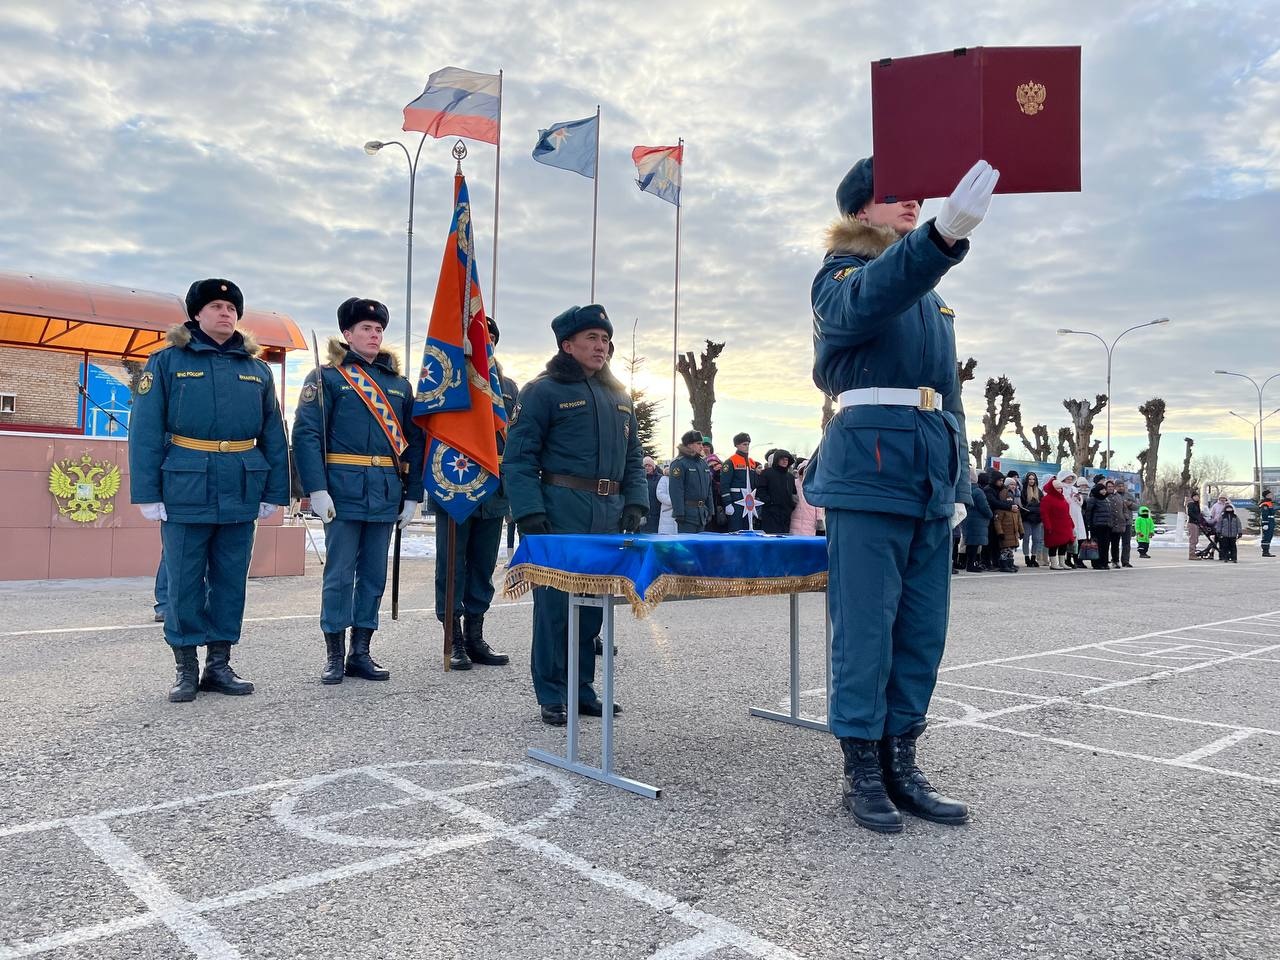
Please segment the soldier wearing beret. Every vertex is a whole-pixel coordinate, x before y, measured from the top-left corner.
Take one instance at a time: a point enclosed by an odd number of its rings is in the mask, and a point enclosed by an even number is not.
[[[677,525],[678,533],[703,533],[712,511],[711,479],[709,466],[703,455],[703,437],[699,431],[689,430],[682,437],[678,455],[669,466],[669,494],[671,501],[671,513]]]
[[[749,529],[750,522],[744,508],[736,502],[744,497],[745,491],[756,489],[760,464],[749,456],[751,439],[748,433],[741,432],[733,437],[735,452],[723,462],[721,481],[721,507],[725,512],[728,533]]]
[[[627,390],[613,376],[607,364],[614,329],[601,305],[568,308],[551,322],[559,349],[540,374],[521,390],[502,461],[506,490],[522,536],[539,534],[636,532],[643,525],[649,502],[636,419]],[[602,707],[594,688],[594,638],[603,622],[600,608],[583,608],[579,628],[579,677],[568,679],[566,651],[568,594],[548,587],[534,589],[534,626],[531,669],[543,722],[563,726],[567,721],[567,682],[578,683],[580,713],[601,716]]]
[[[510,510],[501,477],[497,491],[479,506],[465,522],[455,525],[454,552],[454,602],[450,669],[467,671],[474,664],[502,666],[509,663],[509,657],[493,650],[484,638],[483,624],[494,594],[493,578],[504,520]],[[447,559],[449,515],[432,501],[436,523],[435,606],[437,618],[443,623],[446,609],[448,569]],[[518,391],[515,382],[506,376],[495,359],[508,421],[514,412]],[[487,319],[490,338],[496,349],[500,333],[496,320],[490,315]],[[501,431],[497,436],[499,456],[503,455],[504,439]]]
[[[388,680],[390,675],[370,655],[371,636],[379,627],[379,604],[385,589],[389,546],[395,524],[407,527],[423,497],[424,434],[412,420],[413,388],[401,372],[400,358],[381,344],[389,315],[384,303],[351,297],[337,309],[340,337],[329,338],[327,364],[306,376],[296,411],[293,435],[295,459],[303,489],[309,492],[312,511],[325,522],[326,554],[322,585],[321,624],[328,658],[320,680],[325,684],[341,684],[344,674],[370,680]],[[350,627],[350,652],[344,649]]]
[[[874,203],[872,159],[856,162],[836,191],[840,217],[828,231],[826,257],[812,285],[815,384],[839,405],[806,472],[803,491],[809,503],[826,508],[832,634],[829,726],[844,751],[843,801],[859,825],[883,833],[903,830],[901,810],[938,823],[959,824],[968,821],[968,807],[937,792],[916,764],[916,740],[923,731],[945,640],[949,603],[951,527],[962,520],[970,498],[964,418],[956,366],[953,315],[933,288],[969,252],[966,238],[985,216],[999,174],[981,160],[966,174],[934,220],[918,226],[919,201]]]
[[[167,331],[167,346],[152,355],[141,375],[131,417],[129,444],[131,499],[148,519],[159,520],[169,593],[164,616],[164,635],[174,654],[178,674],[168,697],[171,702],[194,701],[198,690],[237,695],[253,693],[253,684],[238,677],[230,665],[230,648],[240,640],[247,580],[256,523],[288,502],[288,454],[282,419],[270,366],[258,358],[260,349],[249,333],[237,327],[244,310],[242,291],[229,280],[214,278],[192,283],[186,297],[188,321]],[[201,675],[196,647],[207,646],[205,668]]]

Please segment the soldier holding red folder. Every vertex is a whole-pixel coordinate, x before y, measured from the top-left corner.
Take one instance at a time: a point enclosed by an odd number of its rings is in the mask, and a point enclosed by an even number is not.
[[[956,367],[953,314],[933,288],[968,253],[968,235],[984,218],[1000,174],[982,160],[973,166],[945,201],[937,218],[919,226],[919,200],[876,204],[871,157],[857,161],[836,190],[840,217],[828,231],[826,258],[812,285],[816,384],[840,405],[804,478],[804,493],[810,504],[825,507],[829,553],[829,603],[833,635],[829,727],[840,741],[844,757],[843,800],[859,825],[883,833],[903,830],[901,810],[938,823],[960,824],[968,821],[967,805],[938,794],[916,764],[916,740],[922,732],[944,646],[948,616],[951,528],[963,519],[970,499],[964,418]]]

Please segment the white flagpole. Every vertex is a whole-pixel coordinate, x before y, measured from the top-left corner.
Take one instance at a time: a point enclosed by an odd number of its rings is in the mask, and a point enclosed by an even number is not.
[[[680,233],[683,183],[683,167],[681,162],[680,166],[681,184],[677,205],[675,240],[675,272],[673,318],[673,359],[672,382],[672,439],[671,446],[673,457],[677,448],[676,438],[677,432],[677,389],[678,355],[679,303],[680,252]],[[679,138],[677,147],[682,147],[684,138]]]
[[[498,258],[499,205],[500,191],[501,124],[502,110],[502,86],[503,70],[499,69],[499,84],[498,111],[497,124],[497,140],[495,154],[494,226],[493,233],[491,285],[489,299],[489,313],[496,313]]]
[[[596,131],[597,141],[595,151],[595,166],[594,171],[592,245],[591,268],[590,303],[595,303],[596,258],[597,242],[598,212],[599,163],[600,141],[600,121],[601,111],[598,104],[596,118],[597,122]]]

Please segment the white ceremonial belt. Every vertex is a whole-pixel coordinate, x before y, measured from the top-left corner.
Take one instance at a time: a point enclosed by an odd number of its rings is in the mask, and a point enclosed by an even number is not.
[[[885,405],[908,406],[927,411],[942,411],[942,397],[932,387],[907,388],[891,388],[869,387],[847,390],[838,395],[838,404],[841,409],[853,406],[868,405]]]

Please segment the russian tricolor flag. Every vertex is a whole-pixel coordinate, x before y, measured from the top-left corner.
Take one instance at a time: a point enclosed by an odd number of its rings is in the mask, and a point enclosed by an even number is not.
[[[452,67],[447,67],[431,74],[423,93],[404,108],[403,130],[423,132],[437,138],[455,136],[496,144],[498,140],[501,93],[501,75],[483,74]]]
[[[637,168],[637,183],[641,191],[651,193],[679,207],[680,202],[683,143],[676,146],[636,146],[632,152],[632,158]]]

